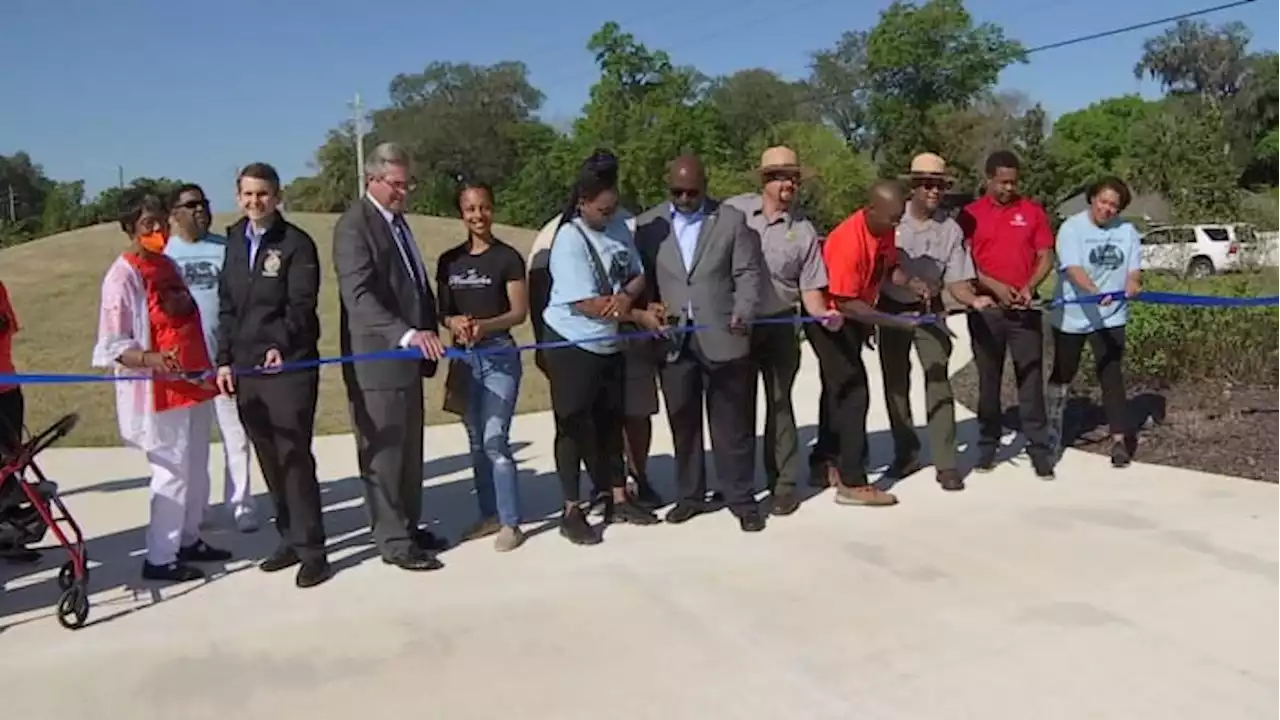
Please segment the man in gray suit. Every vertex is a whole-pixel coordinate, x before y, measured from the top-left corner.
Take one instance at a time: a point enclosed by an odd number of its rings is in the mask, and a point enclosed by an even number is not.
[[[707,511],[706,494],[707,487],[702,427],[704,397],[720,491],[745,532],[763,531],[766,522],[755,501],[753,491],[755,443],[754,372],[750,357],[750,325],[760,301],[763,263],[759,239],[748,227],[741,211],[707,197],[705,171],[697,157],[682,156],[670,163],[667,180],[671,199],[637,217],[636,242],[658,302],[664,304],[671,324],[707,326],[697,333],[676,333],[660,374],[672,434],[676,461],[679,499],[665,520],[679,524]]]
[[[437,335],[437,310],[426,269],[403,214],[408,193],[412,190],[409,153],[393,143],[384,143],[373,150],[366,163],[367,194],[344,214],[336,223],[333,256],[340,292],[340,344],[343,355],[411,348],[421,353],[422,358],[380,360],[343,364],[343,373],[357,446],[359,465],[374,538],[384,562],[409,570],[434,570],[443,566],[432,553],[443,548],[443,543],[430,533],[420,530],[424,418],[423,377],[432,377],[445,350]]]

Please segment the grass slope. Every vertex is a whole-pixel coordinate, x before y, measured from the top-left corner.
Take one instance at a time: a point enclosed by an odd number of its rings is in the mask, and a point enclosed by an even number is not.
[[[94,372],[89,363],[96,336],[101,279],[107,268],[127,242],[117,225],[98,225],[31,242],[0,251],[0,278],[7,287],[22,328],[14,340],[14,358],[19,372],[35,373]],[[27,426],[36,431],[66,412],[80,412],[81,422],[68,444],[94,446],[119,445],[112,386],[106,383],[66,385],[26,385]],[[323,271],[319,309],[322,331],[320,348],[322,356],[338,355],[338,291],[331,260],[332,234],[337,215],[293,213],[288,218],[311,234],[318,246]],[[465,238],[465,231],[457,220],[414,216],[409,221],[433,279],[438,255]],[[317,426],[320,435],[350,432],[339,367],[330,365],[322,370]],[[549,407],[545,379],[533,366],[531,352],[524,357],[526,367],[518,412],[541,410]],[[428,423],[453,422],[457,417],[440,411],[444,373],[443,368],[427,389]],[[536,232],[499,226],[494,233],[526,255]],[[528,323],[516,329],[517,340],[531,342],[532,332]],[[223,214],[215,218],[214,230],[224,227],[236,217]]]

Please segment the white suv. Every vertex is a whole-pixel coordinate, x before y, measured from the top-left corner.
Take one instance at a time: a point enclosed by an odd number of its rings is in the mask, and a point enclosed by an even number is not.
[[[1141,238],[1141,269],[1146,270],[1169,271],[1197,278],[1234,271],[1239,268],[1241,241],[1253,237],[1251,226],[1228,224],[1201,224],[1197,225],[1156,226],[1147,231]]]

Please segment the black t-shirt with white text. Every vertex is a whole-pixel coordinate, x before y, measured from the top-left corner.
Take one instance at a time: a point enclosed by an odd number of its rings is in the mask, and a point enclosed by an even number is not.
[[[437,288],[440,311],[445,316],[467,315],[477,319],[486,319],[501,315],[511,310],[507,289],[507,282],[525,279],[525,263],[519,251],[495,238],[491,245],[480,254],[472,254],[470,240],[441,254],[437,268]]]

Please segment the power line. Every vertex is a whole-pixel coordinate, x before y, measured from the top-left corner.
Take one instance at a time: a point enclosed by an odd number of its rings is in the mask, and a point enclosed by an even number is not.
[[[1193,18],[1250,4],[1258,0],[1239,0],[1229,3],[1171,16],[1077,37],[1031,48],[1026,51],[1028,55],[1035,53],[1113,36],[1151,27]]]
[[[1025,51],[1026,56],[1037,53],[1131,32],[1138,30],[1202,16],[1250,4],[1258,0],[1236,0],[1232,2],[1166,17],[1079,36],[1030,48]],[[840,91],[815,96],[811,95],[800,99],[797,103],[797,107],[806,103],[834,99],[848,95],[851,91]]]

